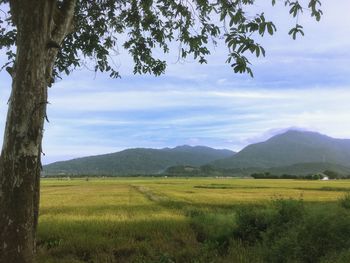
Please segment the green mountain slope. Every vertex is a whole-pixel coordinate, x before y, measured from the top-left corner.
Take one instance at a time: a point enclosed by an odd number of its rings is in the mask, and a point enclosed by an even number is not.
[[[346,166],[350,166],[350,140],[346,139],[336,139],[313,132],[305,132],[292,130],[285,133],[275,136],[264,142],[250,145],[245,148],[234,156],[224,159],[211,162],[214,166],[226,169],[239,168],[266,168],[286,166],[302,163],[328,163]]]
[[[196,146],[194,147],[185,145],[173,148],[155,149],[140,148],[130,149],[114,153],[75,159],[67,161],[58,162],[47,165],[43,167],[43,172],[45,175],[56,174],[72,174],[107,175],[123,175],[146,174],[155,174],[160,173],[170,166],[179,165],[188,165],[199,166],[212,161],[228,157],[234,155],[234,152],[227,150],[219,150],[201,146]]]

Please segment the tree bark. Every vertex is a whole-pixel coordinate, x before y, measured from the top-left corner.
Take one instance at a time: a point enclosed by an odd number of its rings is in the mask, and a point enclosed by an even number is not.
[[[9,104],[2,150],[0,158],[0,263],[29,263],[33,262],[35,247],[35,235],[38,218],[40,190],[41,154],[41,148],[44,120],[46,115],[47,95],[47,88],[52,78],[52,71],[58,50],[49,46],[48,42],[55,41],[60,44],[68,32],[67,25],[71,24],[75,0],[66,0],[62,6],[62,10],[72,3],[70,13],[55,20],[55,12],[59,11],[56,0],[11,0],[10,5],[14,23],[17,29],[16,49],[16,58],[12,75],[12,90]]]

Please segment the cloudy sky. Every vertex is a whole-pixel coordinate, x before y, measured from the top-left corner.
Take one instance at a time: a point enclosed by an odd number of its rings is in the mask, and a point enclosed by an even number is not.
[[[248,144],[266,139],[288,128],[295,128],[316,131],[335,137],[350,139],[350,32],[350,0],[323,0],[324,15],[321,22],[317,23],[310,19],[306,11],[299,21],[304,25],[306,36],[294,41],[286,34],[295,21],[288,17],[288,10],[282,7],[270,8],[261,1],[253,8],[264,9],[267,16],[277,24],[279,30],[275,36],[260,39],[267,52],[266,58],[251,59],[255,76],[251,78],[247,75],[236,75],[225,62],[226,58],[226,49],[221,45],[213,49],[207,65],[200,65],[190,60],[183,63],[177,62],[176,52],[167,55],[168,67],[166,74],[160,77],[132,75],[132,62],[125,51],[121,51],[121,55],[115,58],[122,75],[121,79],[109,79],[107,75],[94,73],[86,69],[77,70],[71,75],[56,83],[49,91],[49,99],[48,114],[50,122],[45,124],[44,153],[44,163],[95,154],[113,152],[132,147],[148,147],[159,148],[187,144],[239,150]],[[11,82],[6,73],[0,72],[0,134],[3,132]]]

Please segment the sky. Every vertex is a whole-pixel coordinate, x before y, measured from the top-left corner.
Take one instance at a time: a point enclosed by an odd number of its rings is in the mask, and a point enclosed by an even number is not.
[[[49,90],[48,123],[45,123],[45,130],[43,146],[43,163],[47,163],[79,157],[114,152],[129,148],[141,147],[160,148],[181,145],[204,145],[216,148],[224,148],[238,151],[249,144],[265,140],[274,135],[291,128],[315,131],[337,138],[350,138],[350,17],[348,13],[350,9],[350,0],[322,0],[323,17],[318,23],[310,19],[307,11],[298,19],[305,29],[305,36],[294,41],[287,33],[295,21],[288,16],[288,10],[281,5],[273,8],[261,0],[253,8],[257,10],[264,10],[267,17],[274,21],[278,28],[276,35],[258,39],[267,51],[265,58],[251,58],[254,77],[234,74],[229,65],[225,64],[226,56],[226,49],[221,43],[216,47],[211,48],[212,55],[208,59],[208,65],[201,65],[193,61],[178,62],[176,51],[167,55],[168,67],[165,74],[159,77],[132,75],[132,62],[126,51],[121,50],[120,55],[114,58],[122,75],[122,79],[109,79],[107,74],[92,72],[85,68],[77,70],[71,75],[59,81]],[[6,72],[0,72],[0,133],[3,134],[6,116],[8,98],[10,93],[11,81]],[[6,58],[2,55],[0,63]]]

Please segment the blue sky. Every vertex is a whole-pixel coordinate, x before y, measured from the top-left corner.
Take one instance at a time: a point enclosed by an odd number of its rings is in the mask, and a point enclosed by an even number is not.
[[[282,7],[272,8],[258,1],[254,9],[264,9],[267,16],[277,23],[278,31],[274,37],[268,37],[260,40],[267,52],[266,58],[252,59],[255,78],[235,74],[225,62],[226,58],[226,50],[223,45],[213,48],[208,65],[200,65],[190,60],[183,63],[177,62],[177,52],[167,54],[168,68],[165,75],[159,77],[132,75],[132,61],[124,50],[116,59],[123,79],[109,79],[107,75],[94,73],[86,69],[77,70],[70,76],[56,83],[49,91],[48,115],[50,122],[45,124],[44,153],[43,159],[44,163],[95,154],[113,152],[132,147],[148,147],[159,148],[187,144],[239,150],[248,144],[263,140],[290,127],[316,131],[335,137],[350,138],[350,17],[348,13],[350,9],[350,1],[346,0],[323,1],[324,16],[319,24],[310,19],[306,11],[299,21],[304,25],[306,36],[294,41],[286,34],[295,21],[289,17],[287,9]],[[9,93],[11,84],[6,72],[0,72],[0,133],[3,133]]]

